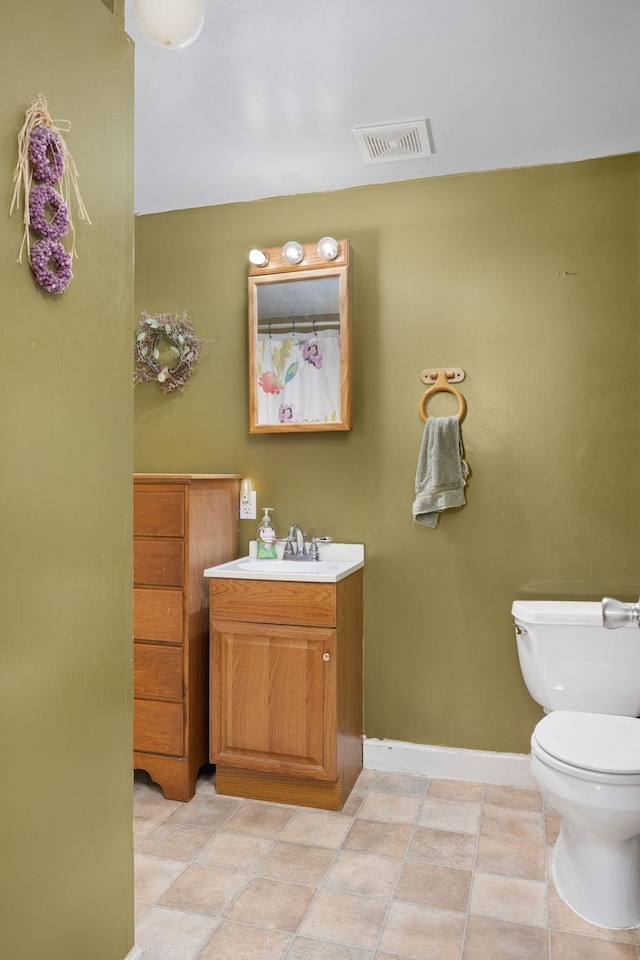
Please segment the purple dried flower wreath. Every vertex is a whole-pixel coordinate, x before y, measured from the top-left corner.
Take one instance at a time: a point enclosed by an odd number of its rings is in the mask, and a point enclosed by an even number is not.
[[[58,134],[48,126],[40,125],[32,129],[29,140],[29,157],[35,179],[50,184],[55,184],[61,179],[64,173],[64,147]]]
[[[50,239],[59,239],[67,234],[69,227],[69,209],[60,194],[47,182],[32,188],[29,198],[30,226],[43,237]],[[45,208],[47,203],[53,211],[53,219],[49,222],[45,217]]]
[[[72,278],[71,254],[66,251],[59,240],[45,238],[37,243],[30,251],[30,263],[37,282],[45,289],[51,293],[60,294],[67,288]],[[55,271],[49,265],[51,260],[55,266]]]

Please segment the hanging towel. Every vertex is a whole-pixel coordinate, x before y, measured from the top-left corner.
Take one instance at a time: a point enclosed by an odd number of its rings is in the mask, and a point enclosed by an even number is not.
[[[444,509],[465,505],[464,488],[469,469],[464,459],[458,417],[454,415],[447,417],[429,417],[426,421],[418,459],[415,486],[416,497],[412,508],[413,520],[430,527],[437,527],[439,515]]]

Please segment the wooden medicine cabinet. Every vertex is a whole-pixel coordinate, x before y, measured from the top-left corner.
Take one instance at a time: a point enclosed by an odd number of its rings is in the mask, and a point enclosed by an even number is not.
[[[318,252],[319,244],[292,244],[300,258],[298,263],[288,262],[280,246],[251,252],[264,261],[261,266],[251,262],[249,270],[249,389],[250,433],[277,433],[350,430],[351,426],[351,364],[352,340],[350,261],[349,241],[333,241],[337,248],[337,255],[330,261]]]

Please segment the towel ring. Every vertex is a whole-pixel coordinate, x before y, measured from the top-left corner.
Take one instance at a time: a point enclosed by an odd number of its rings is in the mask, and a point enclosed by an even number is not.
[[[448,382],[445,370],[438,370],[436,380],[434,385],[424,393],[418,405],[418,410],[421,417],[425,423],[428,419],[426,408],[428,401],[435,393],[444,392],[448,392],[455,396],[458,402],[458,408],[457,417],[459,421],[463,421],[467,408],[466,401],[463,395],[454,387]]]

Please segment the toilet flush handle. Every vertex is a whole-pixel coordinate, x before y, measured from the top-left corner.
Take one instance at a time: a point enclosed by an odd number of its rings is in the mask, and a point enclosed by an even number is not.
[[[614,629],[635,622],[640,626],[640,599],[637,604],[623,602],[616,599],[606,597],[602,601],[602,612],[603,626],[609,629]]]

